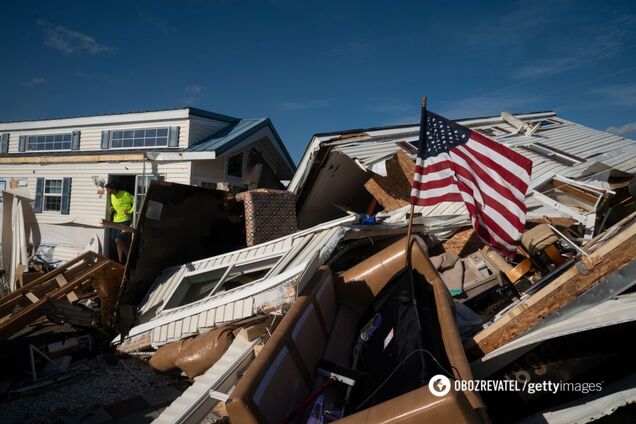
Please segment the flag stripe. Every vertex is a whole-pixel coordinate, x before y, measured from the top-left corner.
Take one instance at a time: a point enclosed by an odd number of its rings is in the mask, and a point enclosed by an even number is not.
[[[532,162],[504,145],[437,115],[423,109],[420,131],[420,143],[411,193],[411,203],[422,206],[432,206],[442,202],[463,202],[467,208],[475,232],[485,241],[508,256],[513,254],[525,228],[526,214],[525,198],[530,180]]]

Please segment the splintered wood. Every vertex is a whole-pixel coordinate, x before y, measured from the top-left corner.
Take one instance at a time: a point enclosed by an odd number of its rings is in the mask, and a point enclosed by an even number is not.
[[[103,324],[109,325],[118,290],[123,274],[123,266],[107,258],[92,252],[87,252],[52,271],[43,275],[21,288],[0,299],[0,340],[7,339],[47,313],[50,306],[62,300],[71,304],[81,297],[92,296],[95,289],[102,305]]]
[[[478,250],[485,245],[479,237],[475,235],[472,228],[467,228],[458,231],[447,240],[442,242],[445,251],[459,257],[464,257]]]
[[[574,265],[555,280],[532,296],[519,304],[489,326],[480,332],[470,341],[464,344],[469,359],[475,359],[493,351],[521,335],[539,323],[545,318],[568,304],[578,296],[596,285],[635,259],[633,246],[636,241],[636,221],[632,223],[602,245],[591,255],[583,258],[579,267]],[[584,269],[583,274],[579,268]]]
[[[393,211],[409,204],[411,189],[415,168],[415,164],[405,152],[398,150],[398,152],[386,161],[387,177],[376,174],[372,174],[371,178],[365,183],[365,187],[370,194],[388,211]]]

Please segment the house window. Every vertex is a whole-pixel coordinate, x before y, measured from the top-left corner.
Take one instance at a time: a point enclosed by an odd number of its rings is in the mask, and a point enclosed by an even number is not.
[[[541,143],[535,143],[523,147],[533,152],[567,166],[573,166],[577,164],[585,162],[585,159],[580,158],[562,151],[548,146]]]
[[[142,203],[151,181],[164,181],[164,176],[150,175],[136,175],[135,194],[135,204],[138,211],[141,207]]]
[[[232,176],[240,178],[242,177],[243,165],[243,152],[230,156],[228,159],[227,172],[228,176]]]
[[[562,124],[563,123],[559,121],[554,119],[544,119],[542,120],[534,121],[530,124],[532,125],[536,125],[537,123],[539,124],[539,128],[543,129],[547,129],[552,128],[558,126]]]
[[[44,135],[34,135],[26,137],[26,151],[48,151],[67,150],[71,150],[72,142],[72,133],[65,133],[67,134]]]
[[[62,205],[62,193],[63,179],[45,179],[44,188],[44,196],[43,211],[51,211],[60,212]]]
[[[111,132],[110,148],[116,149],[119,148],[133,148],[156,147],[164,147],[168,146],[168,128],[155,128],[151,129],[123,130]]]
[[[226,267],[200,272],[195,272],[185,276],[166,304],[164,310],[170,309],[186,305],[203,299],[224,291],[228,291],[245,284],[264,278],[267,274],[279,261],[281,257],[280,255],[240,264],[236,264]]]

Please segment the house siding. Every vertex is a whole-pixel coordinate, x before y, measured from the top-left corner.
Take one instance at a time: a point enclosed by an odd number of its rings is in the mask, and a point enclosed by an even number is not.
[[[179,143],[177,147],[183,148],[187,147],[189,140],[189,123],[187,119],[182,120],[144,121],[122,124],[113,123],[113,124],[90,126],[72,126],[60,128],[45,129],[34,129],[28,130],[18,129],[10,131],[2,131],[10,133],[9,149],[8,154],[14,154],[21,153],[19,150],[18,141],[20,136],[39,135],[60,134],[69,133],[73,131],[80,131],[80,152],[85,151],[101,151],[101,143],[102,131],[109,130],[125,130],[176,126],[180,126],[179,137]],[[128,149],[112,149],[123,153]],[[45,156],[48,152],[41,152]],[[27,152],[30,153],[39,153],[37,152]]]
[[[189,142],[188,146],[199,142],[221,129],[229,125],[230,123],[192,116],[189,121]]]
[[[108,181],[108,174],[153,175],[163,175],[167,181],[183,184],[190,184],[190,162],[181,162],[155,163],[153,173],[153,165],[148,160],[138,162],[112,162],[40,165],[23,164],[17,165],[3,164],[0,168],[0,180],[5,179],[9,188],[11,180],[15,180],[20,188],[27,190],[31,198],[35,198],[36,181],[37,177],[54,178],[71,177],[70,211],[68,215],[64,215],[58,212],[44,212],[35,214],[36,220],[41,229],[43,243],[48,241],[46,236],[47,230],[56,225],[71,225],[84,227],[86,242],[80,245],[76,245],[65,243],[58,243],[54,253],[54,260],[69,260],[85,251],[85,244],[93,233],[98,235],[101,245],[104,246],[104,231],[101,227],[101,222],[106,216],[107,195],[97,193],[99,187],[94,183],[93,175],[98,180]]]

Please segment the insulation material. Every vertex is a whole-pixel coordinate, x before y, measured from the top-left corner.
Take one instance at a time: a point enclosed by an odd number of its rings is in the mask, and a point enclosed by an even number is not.
[[[236,196],[236,200],[244,202],[245,208],[246,241],[248,246],[252,246],[291,234],[297,231],[297,225],[295,207],[295,195],[291,192],[280,190],[257,189],[241,193]]]
[[[224,354],[231,344],[234,338],[233,331],[235,327],[226,326],[212,330],[209,332],[198,336],[193,339],[191,344],[186,349],[181,351],[179,356],[174,364],[189,376],[188,377],[193,378],[204,373],[208,369]]]

